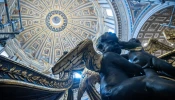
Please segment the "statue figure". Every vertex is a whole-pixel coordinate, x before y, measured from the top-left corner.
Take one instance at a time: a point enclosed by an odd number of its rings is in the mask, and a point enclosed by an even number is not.
[[[102,99],[106,100],[108,99],[112,100],[119,99],[126,100],[130,98],[133,98],[133,100],[142,99],[153,99],[153,98],[160,99],[164,98],[164,100],[166,96],[172,96],[175,92],[175,88],[174,81],[166,80],[159,77],[155,70],[159,70],[167,73],[174,77],[175,73],[175,68],[174,68],[169,64],[145,52],[144,52],[142,48],[140,53],[140,51],[130,51],[128,54],[129,62],[120,55],[118,55],[122,52],[120,48],[124,48],[134,46],[138,47],[142,45],[141,44],[137,39],[132,39],[128,42],[119,42],[115,34],[107,33],[103,34],[98,40],[97,48],[103,53],[103,58],[101,64],[100,77],[101,75],[101,91]],[[143,73],[143,69],[139,69],[142,68],[140,67],[145,68]],[[169,90],[169,93],[165,92]],[[150,68],[150,66],[152,67],[154,68]],[[144,74],[145,72],[145,75],[141,75]]]
[[[124,43],[119,41],[115,34],[109,33],[107,32],[101,36],[97,41],[97,49],[102,52],[102,55],[96,53],[90,40],[86,40],[82,42],[75,48],[58,61],[56,65],[52,68],[53,74],[57,74],[58,73],[64,69],[72,67],[78,63],[84,61],[84,63],[89,70],[95,71],[99,73],[100,75],[100,87],[101,99],[104,100],[153,100],[151,99],[165,100],[163,99],[173,100],[175,96],[175,80],[171,79],[172,80],[168,80],[160,77],[159,76],[155,70],[157,67],[164,68],[160,70],[163,71],[174,76],[174,74],[169,70],[170,66],[168,64],[167,70],[165,66],[158,65],[163,63],[166,67],[167,63],[161,61],[156,59],[152,56],[145,54],[143,59],[141,58],[142,52],[137,52],[132,54],[127,57],[134,61],[138,54],[138,58],[136,59],[136,63],[131,61],[129,62],[124,56],[120,55],[121,53],[121,48],[134,47],[138,47],[137,40],[136,42],[132,42],[132,45],[125,45],[130,42],[128,42]],[[148,65],[154,65],[155,68],[152,68]],[[139,59],[138,61],[137,63],[137,59]],[[142,61],[145,60],[146,58],[146,61]]]
[[[144,49],[141,45],[140,41],[137,39],[133,38],[131,39],[127,42],[120,41],[120,43],[119,44],[123,46],[120,48],[124,49],[129,50],[129,53],[127,54],[121,55],[125,58],[130,62],[142,66],[142,68],[151,68],[155,70],[155,71],[159,71],[159,74],[163,74],[169,77],[175,78],[175,68],[170,64],[166,62],[161,59],[159,59],[156,57],[146,52],[154,53],[153,52],[157,50],[158,47],[159,51],[161,49],[170,51],[171,49],[171,52],[174,48],[168,46],[160,42],[158,42],[158,40],[152,39],[151,38],[149,42],[150,46],[151,44],[155,45],[156,43],[156,47],[152,46],[151,45],[151,49],[150,47],[146,47]],[[149,48],[149,50],[150,51],[145,52],[145,50],[148,50],[148,49]]]
[[[78,93],[77,98],[77,100],[81,100],[81,98],[83,95],[85,91],[86,91],[90,99],[91,100],[101,100],[101,98],[99,92],[96,90],[95,85],[95,84],[100,82],[100,78],[99,73],[92,71],[91,71],[86,68],[85,67],[82,73],[82,77],[81,81],[79,85],[79,89],[77,95]]]

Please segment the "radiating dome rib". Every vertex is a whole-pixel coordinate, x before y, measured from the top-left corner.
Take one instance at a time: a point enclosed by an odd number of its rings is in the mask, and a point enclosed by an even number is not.
[[[25,29],[22,33],[18,36],[23,38],[22,39],[18,38],[19,39],[22,46],[22,49],[26,52],[30,53],[33,57],[33,58],[37,59],[42,62],[43,61],[45,61],[51,64],[53,64],[60,58],[64,51],[68,51],[72,49],[74,47],[81,41],[87,38],[92,39],[99,33],[101,32],[99,24],[100,15],[99,15],[97,6],[94,4],[98,3],[97,1],[85,0],[49,0],[51,1],[45,0],[23,0],[25,1],[21,1],[21,10],[23,22]],[[35,34],[31,35],[30,30],[36,30],[37,28],[41,31],[35,31]],[[17,13],[12,15],[13,17],[17,17]]]
[[[72,16],[71,15],[70,20],[82,20],[87,21],[85,20],[97,21],[98,17],[97,19],[97,16]]]
[[[72,34],[73,36],[79,39],[79,42],[83,40],[84,37],[82,37],[80,32],[75,33],[77,32],[70,28],[66,30],[68,30],[68,33]]]
[[[54,8],[55,2],[55,0],[50,1],[52,2],[51,6],[51,10],[55,9]]]
[[[60,0],[60,6],[62,11],[64,11],[65,8],[69,6],[68,5],[74,0]]]
[[[38,26],[39,27],[32,26],[24,31],[19,36],[17,36],[17,38],[20,42],[22,48],[24,48],[24,45],[26,45],[26,42],[30,42],[32,40],[31,38],[33,38],[33,36],[32,37],[29,37],[31,33],[32,35],[36,35],[37,33],[36,30],[37,28],[42,28]],[[38,32],[38,35],[39,35],[39,32]],[[28,39],[25,39],[28,38]],[[30,38],[30,39],[29,39]]]
[[[66,11],[69,7],[74,1],[75,0],[70,0],[70,2],[68,2],[68,4],[64,7],[66,8],[62,9],[62,11]]]
[[[56,41],[56,37],[55,39],[56,35],[54,31],[52,34],[52,39],[53,37],[52,41],[51,52],[50,61],[51,59],[51,64],[52,64],[56,63],[54,62],[55,58],[55,51],[56,47],[55,49]]]
[[[70,36],[68,36],[68,35],[64,30],[63,32],[66,37],[67,37],[68,41],[71,45],[71,48],[74,48],[75,46],[75,45],[70,38]]]
[[[43,31],[41,27],[38,27],[40,28],[36,28],[42,30],[35,33],[37,34],[25,42],[25,44],[21,47],[24,49],[28,47],[30,47],[31,44],[36,41],[37,38],[38,40],[39,35],[43,35],[42,34],[46,29],[47,31],[46,27]],[[28,33],[24,33],[22,34],[27,34]],[[23,36],[25,35],[21,35]]]
[[[97,33],[93,30],[92,30],[85,26],[78,25],[73,23],[68,23],[70,24],[77,27],[78,28],[80,28],[86,32],[90,32],[88,33],[93,35]]]
[[[46,35],[46,36],[43,40],[42,44],[40,44],[39,48],[36,53],[35,58],[40,58],[42,51],[43,53],[44,47],[45,46],[47,41],[48,41],[49,36],[51,35],[52,31],[50,31],[46,33],[45,31]]]
[[[66,14],[68,15],[72,13],[76,12],[83,9],[93,7],[93,6],[92,2],[88,2],[90,3],[86,3],[78,7],[68,10],[69,12]]]
[[[42,14],[46,8],[42,6],[39,4],[38,5],[31,1],[21,1],[21,6],[24,6],[28,8],[26,9],[32,9],[38,12],[40,12],[40,14]]]
[[[50,8],[48,3],[47,3],[42,0],[38,2],[40,2],[40,4],[41,4],[49,11],[50,11],[52,10],[48,8]]]
[[[66,35],[65,36],[63,32],[61,35],[60,33],[61,44],[62,42],[62,47],[64,51],[62,52],[66,51],[70,51],[73,46],[70,44],[69,40]]]
[[[63,50],[63,45],[60,37],[62,37],[59,35],[62,34],[62,32],[59,32],[60,34],[56,33],[54,34],[56,34],[57,42],[56,42],[57,51],[54,51],[57,52],[59,50],[60,50],[60,54],[56,57],[60,57],[63,53],[64,49]],[[57,46],[59,46],[59,49],[58,48]]]
[[[40,11],[40,9],[38,9],[38,7],[35,7],[35,8],[31,7],[31,5],[27,5],[26,2],[23,2],[21,3],[21,13],[22,13],[22,19],[24,15],[25,17],[34,17],[35,18],[36,17],[36,18],[41,18],[46,15],[44,15],[43,11]],[[43,9],[42,10],[43,10]]]

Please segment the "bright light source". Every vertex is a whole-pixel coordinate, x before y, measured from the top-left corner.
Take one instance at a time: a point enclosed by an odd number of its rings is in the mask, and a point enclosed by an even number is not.
[[[0,55],[2,55],[6,57],[10,57],[9,56],[4,50]]]
[[[109,16],[113,16],[112,10],[110,9],[106,9],[107,15]]]
[[[80,74],[75,72],[73,75],[74,78],[81,78],[81,75]]]
[[[143,45],[144,47],[147,46],[148,43],[144,43]]]
[[[108,33],[109,32],[115,33],[113,29],[108,29]]]

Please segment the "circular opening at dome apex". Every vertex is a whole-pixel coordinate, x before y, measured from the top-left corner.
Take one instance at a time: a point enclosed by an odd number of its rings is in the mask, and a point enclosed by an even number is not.
[[[54,11],[49,12],[46,17],[45,21],[47,26],[50,30],[54,32],[58,32],[62,31],[66,28],[68,20],[65,14],[62,12],[58,10],[54,10]]]
[[[56,16],[52,18],[52,23],[55,25],[60,25],[61,21],[61,19],[57,16]]]

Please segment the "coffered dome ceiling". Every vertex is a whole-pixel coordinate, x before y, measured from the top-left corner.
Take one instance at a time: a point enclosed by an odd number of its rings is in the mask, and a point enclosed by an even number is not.
[[[35,59],[42,60],[43,62],[43,60],[52,64],[54,64],[60,57],[63,53],[64,51],[68,51],[75,47],[78,43],[86,38],[93,39],[95,38],[96,34],[100,33],[100,24],[104,24],[100,22],[101,18],[99,13],[98,10],[98,5],[97,1],[85,0],[21,0],[21,8],[23,25],[25,29],[25,30],[17,36],[17,38],[20,43],[22,49]],[[18,15],[14,12],[12,16],[13,17],[17,16]]]
[[[165,8],[157,12],[150,17],[144,24],[140,30],[137,36],[137,38],[141,41],[143,46],[147,45],[149,39],[151,38],[155,38],[159,40],[159,41],[164,43],[170,46],[174,46],[173,47],[175,46],[167,42],[162,32],[163,32],[164,29],[168,29],[170,27],[160,25],[163,24],[168,24],[170,20],[171,14],[174,7],[174,6],[166,8]],[[159,50],[153,54],[156,56],[159,56],[167,52],[165,51]],[[175,23],[175,14],[173,14],[172,23],[171,23],[174,27]]]

